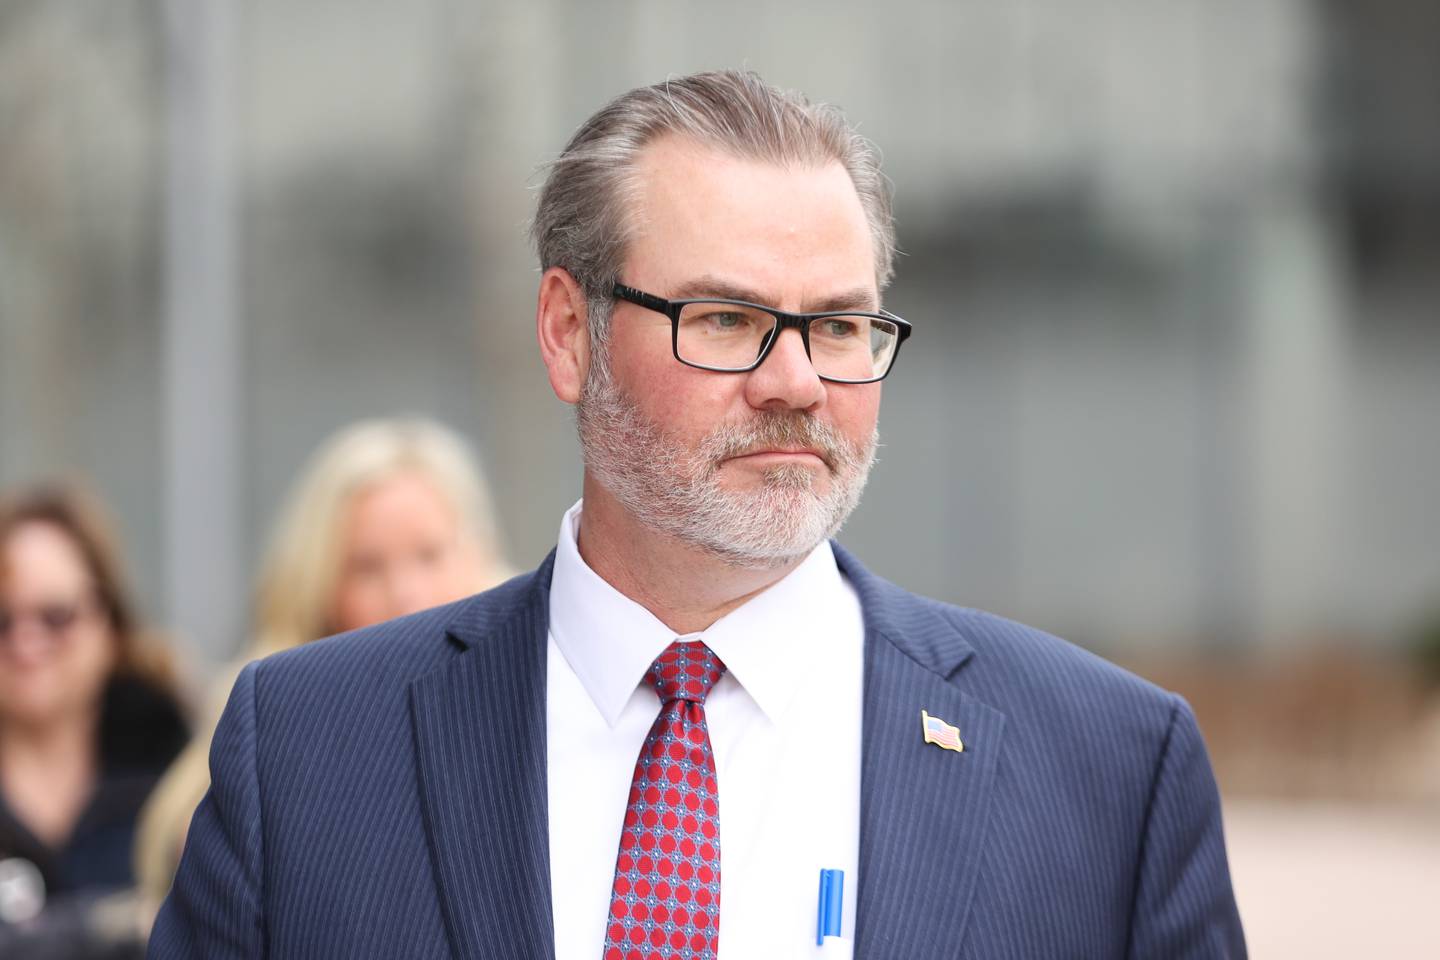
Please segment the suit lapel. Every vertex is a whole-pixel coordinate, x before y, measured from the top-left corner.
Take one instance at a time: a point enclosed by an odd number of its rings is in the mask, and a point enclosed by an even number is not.
[[[917,598],[869,574],[848,553],[836,547],[837,560],[860,594],[866,620],[859,869],[855,957],[919,956],[938,958],[958,956],[976,887],[1005,719],[1003,714],[963,692],[953,679],[974,653],[961,631],[942,614],[940,606]],[[965,751],[958,753],[923,742],[921,710],[959,728]]]
[[[552,555],[526,583],[499,588],[513,594],[509,601],[471,602],[450,626],[448,639],[458,650],[450,663],[412,684],[411,699],[422,809],[446,926],[455,954],[462,957],[503,956],[552,957],[554,953],[548,844],[546,749],[546,648]]]
[[[866,620],[861,814],[855,957],[957,956],[974,896],[1005,715],[963,692],[953,678],[974,653],[958,628],[931,605],[871,575],[837,544],[837,561],[860,595]],[[466,606],[449,629],[457,654],[449,664],[413,683],[411,697],[422,808],[449,938],[457,956],[554,957],[547,819],[545,664],[552,555],[526,583],[508,586],[509,600]],[[921,709],[958,727],[966,750],[956,754],[922,742]]]

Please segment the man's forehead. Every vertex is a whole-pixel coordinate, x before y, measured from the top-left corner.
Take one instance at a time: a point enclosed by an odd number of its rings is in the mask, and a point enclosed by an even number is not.
[[[784,158],[756,155],[722,144],[703,141],[684,134],[664,133],[652,139],[640,149],[635,166],[636,179],[641,189],[656,181],[691,183],[727,172],[745,170],[832,177],[839,173],[849,185],[849,176],[838,159],[818,155],[810,158],[792,157]]]
[[[765,305],[774,305],[778,296],[776,292],[762,289],[744,281],[713,273],[706,273],[693,278],[677,282],[665,294],[672,299],[700,299],[713,298],[745,301]],[[799,308],[803,312],[826,312],[848,310],[872,311],[878,306],[874,286],[856,286],[848,289],[818,290],[805,295]]]
[[[778,289],[799,290],[818,305],[805,309],[874,309],[877,299],[873,237],[852,180],[838,160],[818,165],[779,163],[742,156],[672,134],[647,145],[635,169],[630,201],[626,262],[642,257],[649,268],[664,263],[669,297],[717,297],[775,304]]]

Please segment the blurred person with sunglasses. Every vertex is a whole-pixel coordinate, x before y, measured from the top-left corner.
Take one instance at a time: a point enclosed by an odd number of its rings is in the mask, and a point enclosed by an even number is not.
[[[103,898],[132,886],[132,843],[139,810],[156,781],[187,739],[169,652],[142,628],[124,578],[113,536],[100,508],[78,490],[47,486],[18,491],[0,501],[0,955],[36,957],[122,956],[135,948],[133,911]]]

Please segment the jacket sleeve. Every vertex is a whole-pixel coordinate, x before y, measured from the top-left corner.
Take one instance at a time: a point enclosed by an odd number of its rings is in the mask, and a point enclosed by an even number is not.
[[[256,742],[255,676],[259,665],[253,662],[239,674],[215,734],[210,754],[211,786],[193,816],[175,882],[155,921],[147,951],[150,960],[256,958],[264,956],[262,825]]]
[[[1247,955],[1241,924],[1231,885],[1222,825],[1219,792],[1194,715],[1183,699],[1177,697],[1155,775],[1145,828],[1131,924],[1129,957],[1133,960],[1166,960],[1227,958],[1243,960]]]

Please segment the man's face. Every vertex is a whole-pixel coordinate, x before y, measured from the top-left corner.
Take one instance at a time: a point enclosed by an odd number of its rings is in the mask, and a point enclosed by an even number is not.
[[[858,502],[874,453],[880,384],[831,384],[816,377],[797,331],[786,330],[762,365],[750,373],[716,373],[685,366],[673,358],[670,323],[664,315],[619,301],[614,305],[608,349],[593,358],[578,411],[587,469],[635,519],[733,563],[753,567],[778,566],[806,553],[837,529]],[[793,312],[845,309],[878,309],[872,237],[856,192],[842,166],[784,167],[730,156],[671,136],[648,146],[639,165],[637,202],[631,212],[636,230],[621,277],[624,284],[670,299],[714,296],[747,300]]]

